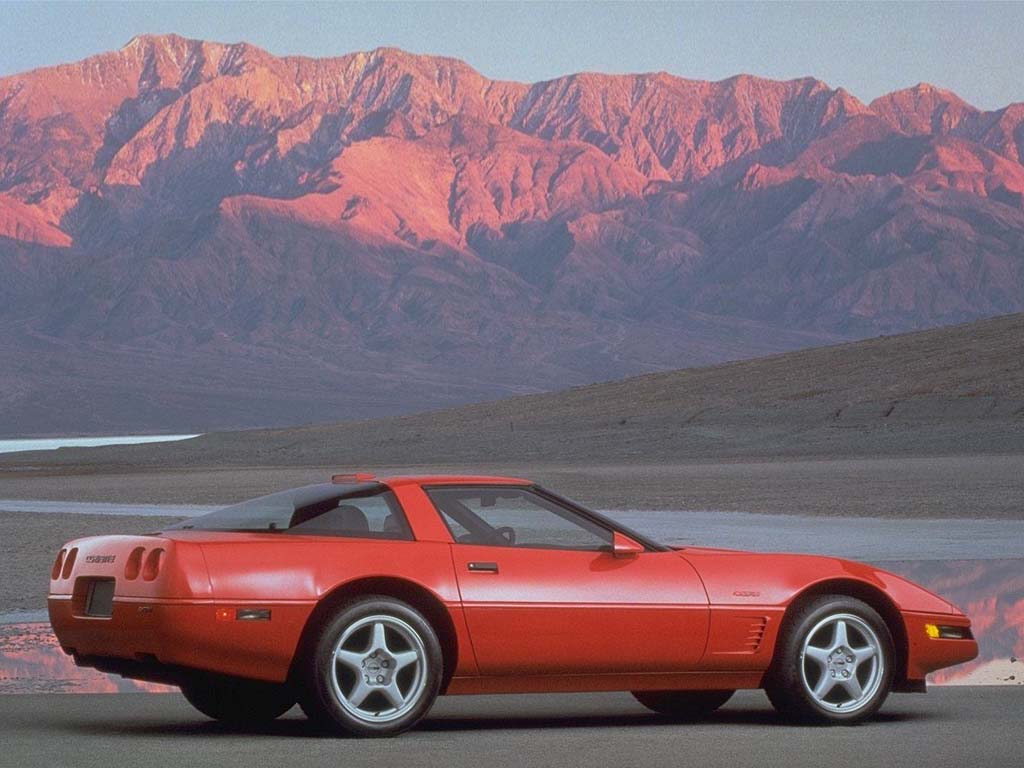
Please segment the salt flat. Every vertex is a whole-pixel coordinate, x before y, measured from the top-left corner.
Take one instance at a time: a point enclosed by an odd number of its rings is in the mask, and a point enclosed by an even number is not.
[[[836,518],[780,514],[762,514],[727,511],[677,511],[605,510],[604,514],[652,538],[674,545],[706,546],[759,551],[780,551],[832,555],[868,561],[901,560],[974,560],[1024,557],[1024,520],[946,519]]]
[[[1005,559],[1024,557],[1024,520],[893,518],[866,517],[842,518],[789,514],[773,514],[718,510],[606,510],[601,513],[651,538],[671,545],[706,546],[759,551],[781,551],[831,555],[866,560]],[[145,518],[181,518],[203,514],[217,507],[206,505],[141,504],[0,499],[0,514],[27,513],[49,516],[57,530],[67,530],[59,521],[63,515],[76,515]],[[118,524],[110,521],[109,532],[119,532]]]

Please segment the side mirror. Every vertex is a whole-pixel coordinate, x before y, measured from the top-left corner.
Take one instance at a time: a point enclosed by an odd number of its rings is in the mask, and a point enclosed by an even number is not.
[[[628,558],[635,557],[646,550],[640,543],[617,531],[613,533],[612,550],[613,556],[617,558]]]

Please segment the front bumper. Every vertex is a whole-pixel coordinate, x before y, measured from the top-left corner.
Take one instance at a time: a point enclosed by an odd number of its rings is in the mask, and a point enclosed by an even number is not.
[[[978,645],[970,631],[971,623],[969,619],[961,614],[948,614],[904,612],[903,617],[907,640],[906,682],[911,686],[917,683],[923,683],[927,675],[931,672],[973,660],[978,656]],[[954,627],[962,630],[965,636],[961,638],[943,637],[932,637],[927,625],[935,627]]]

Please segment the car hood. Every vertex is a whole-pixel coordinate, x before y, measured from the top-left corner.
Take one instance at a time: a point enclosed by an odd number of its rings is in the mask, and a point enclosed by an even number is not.
[[[857,582],[884,592],[900,610],[933,613],[961,613],[950,602],[901,576],[872,565],[838,557],[784,553],[766,553],[699,547],[676,548],[677,554],[688,561],[700,574],[712,604],[753,604],[784,605],[809,588],[833,581]]]

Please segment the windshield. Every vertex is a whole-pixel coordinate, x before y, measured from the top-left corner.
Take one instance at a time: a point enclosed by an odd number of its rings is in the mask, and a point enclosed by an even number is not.
[[[385,487],[377,482],[356,484],[339,484],[327,483],[305,486],[276,493],[228,506],[210,513],[192,518],[172,526],[169,530],[272,531],[283,531],[310,521],[328,511],[336,509],[340,500],[374,495],[384,491]]]

